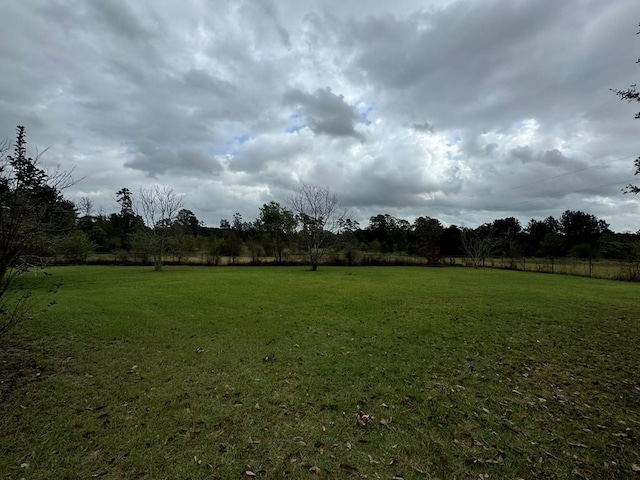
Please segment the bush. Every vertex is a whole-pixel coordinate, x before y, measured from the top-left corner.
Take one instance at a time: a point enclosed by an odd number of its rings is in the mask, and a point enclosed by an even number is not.
[[[85,264],[88,256],[94,251],[95,247],[84,232],[78,230],[69,233],[60,240],[58,247],[58,253],[61,254],[66,262],[76,264]]]

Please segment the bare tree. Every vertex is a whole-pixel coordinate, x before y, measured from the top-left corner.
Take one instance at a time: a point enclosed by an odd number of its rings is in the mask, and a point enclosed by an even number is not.
[[[93,201],[87,196],[83,196],[80,200],[78,204],[78,209],[81,214],[86,217],[91,217],[93,211],[94,205]]]
[[[340,220],[344,217],[344,213],[340,210],[338,197],[326,187],[315,185],[304,184],[293,194],[289,200],[290,205],[301,227],[299,234],[311,265],[312,271],[316,270],[340,227]]]
[[[503,244],[505,240],[504,238],[498,238],[487,233],[479,231],[480,229],[474,230],[467,228],[461,230],[461,246],[462,250],[471,261],[473,267],[484,266],[485,258],[495,255]]]
[[[173,223],[177,217],[178,213],[183,207],[183,201],[182,197],[174,192],[170,187],[164,186],[155,186],[148,188],[141,188],[139,198],[137,204],[137,214],[143,218],[146,226],[145,234],[154,265],[154,271],[160,271],[163,267],[163,260],[166,255]]]

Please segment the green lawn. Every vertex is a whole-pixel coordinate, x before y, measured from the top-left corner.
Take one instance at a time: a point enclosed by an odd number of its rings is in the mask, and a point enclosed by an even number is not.
[[[491,478],[640,478],[640,406],[640,285],[574,277],[484,269],[442,268],[322,268],[317,272],[285,267],[173,267],[159,273],[139,267],[68,267],[52,269],[53,278],[64,284],[55,297],[58,304],[20,326],[9,340],[28,344],[42,374],[3,396],[0,406],[0,478],[52,479],[123,478],[175,479],[314,478]]]

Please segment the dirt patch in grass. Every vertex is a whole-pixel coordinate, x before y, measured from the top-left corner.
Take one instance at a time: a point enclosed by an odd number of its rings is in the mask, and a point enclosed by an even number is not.
[[[0,398],[4,398],[17,388],[39,379],[42,374],[42,369],[33,358],[31,351],[23,347],[11,346],[0,350]]]

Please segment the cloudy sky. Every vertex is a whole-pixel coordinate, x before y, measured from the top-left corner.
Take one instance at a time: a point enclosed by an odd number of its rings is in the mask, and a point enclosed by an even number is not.
[[[3,2],[0,18],[0,137],[13,137],[16,124],[26,125],[29,147],[50,148],[42,161],[71,170],[80,181],[66,192],[71,200],[88,197],[106,213],[118,210],[113,194],[124,186],[135,192],[144,185],[168,185],[184,196],[185,205],[211,227],[239,211],[248,221],[257,217],[259,206],[274,199],[283,203],[302,182],[329,186],[365,227],[371,214],[387,213],[410,220],[422,215],[438,218],[444,223],[471,226],[513,214],[523,222],[577,208],[607,220],[615,231],[640,229],[640,198],[620,193],[633,180],[633,159],[640,154],[640,121],[633,118],[640,106],[619,101],[609,88],[625,88],[640,80],[639,2],[635,0],[205,0],[24,0]]]

